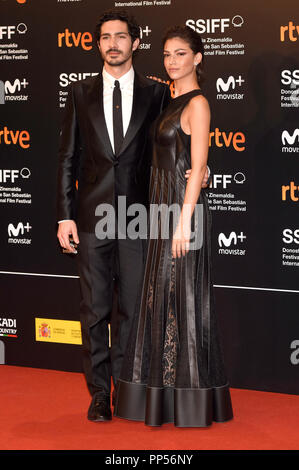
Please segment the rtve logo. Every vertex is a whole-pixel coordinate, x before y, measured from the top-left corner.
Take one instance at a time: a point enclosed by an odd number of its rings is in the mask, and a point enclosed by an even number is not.
[[[67,28],[63,31],[65,32],[58,33],[58,47],[81,47],[85,50],[87,51],[91,50],[93,46],[92,47],[93,38],[91,33],[89,32],[80,32],[76,33],[74,32],[70,32],[68,28]]]
[[[232,19],[228,18],[208,19],[196,19],[198,20],[190,19],[186,20],[186,25],[190,27],[197,32],[201,34],[204,33],[215,33],[219,32],[224,33],[226,29],[230,27],[232,23],[234,27],[240,27],[244,24],[244,19],[239,15],[235,15]]]
[[[26,130],[16,130],[16,131],[8,129],[8,127],[4,126],[3,129],[0,129],[0,145],[2,144],[9,145],[13,144],[14,145],[19,145],[21,148],[26,149],[30,147],[30,135],[28,131]]]
[[[223,92],[221,91],[226,92],[231,88],[231,89],[235,89],[236,87],[236,83],[241,87],[245,80],[243,80],[240,74],[239,76],[236,80],[234,76],[229,76],[227,80],[225,82],[222,78],[218,78],[216,82],[216,88],[218,93]]]
[[[0,40],[7,38],[7,39],[11,39],[16,33],[16,32],[20,34],[25,34],[27,30],[27,26],[23,23],[21,23],[16,26],[12,25],[8,26],[0,26]]]
[[[299,195],[299,186],[296,186],[294,182],[292,180],[289,185],[283,185],[282,188],[282,199],[283,201],[287,201],[289,199],[294,202],[298,202],[299,198],[297,195]]]
[[[221,131],[217,127],[214,132],[210,132],[209,143],[210,147],[214,142],[217,147],[224,147],[222,146],[228,147],[232,146],[236,151],[240,152],[245,150],[245,145],[243,145],[245,142],[245,135],[241,132],[235,132],[237,133],[232,132],[226,133],[225,131]]]
[[[280,40],[281,42],[285,42],[288,39],[293,42],[295,42],[298,40],[299,32],[299,25],[295,26],[293,22],[291,21],[290,20],[287,26],[281,26],[280,29]]]
[[[58,47],[81,47],[85,50],[91,50],[93,46],[93,38],[91,32],[77,32],[79,33],[72,32],[67,28],[62,32],[58,33]],[[143,39],[144,36],[148,37],[152,31],[148,26],[140,27],[140,39]]]

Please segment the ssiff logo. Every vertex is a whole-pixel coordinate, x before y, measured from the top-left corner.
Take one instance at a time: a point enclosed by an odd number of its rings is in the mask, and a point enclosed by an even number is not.
[[[16,33],[21,34],[21,35],[26,33],[27,32],[27,28],[26,24],[22,23],[21,23],[16,26],[12,25],[6,26],[7,25],[0,26],[0,40],[4,39],[6,38],[10,40]]]
[[[244,19],[239,15],[235,15],[232,19],[228,18],[198,19],[196,20],[188,19],[185,24],[200,34],[205,33],[212,33],[219,32],[224,33],[227,28],[229,28],[232,23],[234,27],[240,27],[244,24]]]
[[[79,80],[83,80],[90,76],[94,76],[98,75],[98,72],[83,72],[77,73],[73,72],[71,73],[61,73],[59,76],[59,85],[62,87],[66,87],[71,83]]]
[[[287,69],[286,69],[281,72],[281,83],[284,85],[289,85],[293,88],[296,88],[299,84],[299,69],[296,69],[292,71]]]
[[[219,186],[225,189],[231,184],[234,182],[239,185],[239,184],[243,184],[246,180],[244,173],[240,172],[238,172],[234,174],[236,175],[224,174],[213,174],[212,177],[212,182],[211,187],[217,189]]]
[[[299,107],[299,69],[290,70],[286,69],[281,72],[281,83],[284,87],[281,88],[281,107]]]
[[[19,177],[20,175],[23,179],[27,179],[30,177],[31,173],[29,169],[27,168],[22,168],[21,170],[11,169],[0,169],[0,183],[5,183],[10,182],[15,183],[15,182]]]
[[[283,230],[283,237],[282,239],[285,244],[294,244],[292,243],[299,245],[299,229],[295,229],[295,230],[287,228]]]

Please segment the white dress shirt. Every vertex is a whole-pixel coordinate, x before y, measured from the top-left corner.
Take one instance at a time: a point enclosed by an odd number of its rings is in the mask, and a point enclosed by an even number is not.
[[[134,79],[134,70],[132,66],[127,73],[118,79],[120,86],[122,97],[122,107],[123,129],[123,135],[125,136],[131,119],[133,99]],[[103,103],[105,119],[107,128],[113,151],[114,151],[113,117],[113,93],[115,78],[106,71],[105,67],[103,67],[102,75],[103,77]],[[61,220],[58,223],[65,221]]]
[[[124,75],[118,79],[120,86],[122,98],[122,108],[123,130],[124,137],[128,128],[131,117],[132,111],[133,98],[134,78],[134,70],[132,66],[129,71]],[[102,75],[103,77],[103,102],[105,119],[113,151],[114,149],[113,119],[113,95],[114,83],[116,79],[106,71],[105,67],[103,67]]]

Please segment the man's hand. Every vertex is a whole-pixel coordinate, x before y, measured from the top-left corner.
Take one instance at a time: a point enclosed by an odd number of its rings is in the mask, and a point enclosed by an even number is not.
[[[207,181],[208,183],[209,175],[209,171],[207,166],[203,181],[202,182],[202,188],[207,188],[208,186]],[[190,169],[188,169],[185,173],[185,177],[188,181],[188,179],[190,175],[192,170]]]
[[[147,76],[147,78],[157,81],[161,83],[165,83],[163,84],[169,85],[169,82],[161,79],[162,78],[159,78],[155,76]]]
[[[75,245],[79,244],[79,240],[76,223],[72,220],[67,220],[59,223],[57,234],[58,239],[61,246],[67,253],[77,253],[76,247],[78,247]],[[70,235],[73,239],[75,244],[74,248],[70,243]]]

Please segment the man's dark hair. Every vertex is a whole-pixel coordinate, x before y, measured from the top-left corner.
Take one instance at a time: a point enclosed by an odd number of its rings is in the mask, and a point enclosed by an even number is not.
[[[104,12],[99,19],[98,23],[97,23],[94,35],[97,43],[99,41],[101,33],[101,25],[108,21],[118,20],[127,23],[129,33],[133,42],[138,38],[140,38],[140,28],[135,18],[127,13],[125,10],[117,10],[111,9]]]

